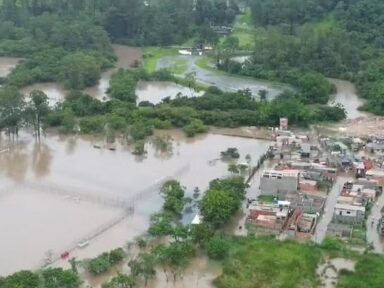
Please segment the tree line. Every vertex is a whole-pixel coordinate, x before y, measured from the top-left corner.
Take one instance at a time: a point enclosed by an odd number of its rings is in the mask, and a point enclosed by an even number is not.
[[[369,101],[361,108],[382,116],[384,112],[384,91],[382,83],[384,76],[382,65],[384,43],[381,31],[384,25],[384,2],[379,0],[361,0],[355,1],[325,0],[321,1],[309,0],[302,1],[292,0],[287,1],[275,0],[250,0],[249,4],[252,12],[253,23],[256,27],[254,53],[249,61],[242,65],[229,61],[224,62],[222,68],[230,72],[260,78],[289,83],[296,87],[303,95],[305,101],[312,103],[325,103],[329,97],[324,93],[327,89],[324,76],[350,80],[356,83],[360,95]],[[310,83],[315,84],[314,89],[307,88]]]

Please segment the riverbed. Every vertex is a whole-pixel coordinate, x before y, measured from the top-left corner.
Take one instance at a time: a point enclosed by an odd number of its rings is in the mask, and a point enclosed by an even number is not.
[[[157,189],[151,187],[169,177],[175,177],[186,187],[188,196],[192,196],[194,188],[206,189],[210,180],[229,175],[227,163],[220,160],[220,152],[230,147],[237,147],[241,155],[239,162],[245,161],[246,154],[250,154],[255,162],[271,143],[267,141],[208,134],[191,139],[184,137],[181,131],[166,132],[172,137],[172,149],[162,152],[151,142],[146,145],[147,154],[144,158],[132,155],[130,147],[123,145],[116,145],[116,151],[109,150],[99,139],[70,136],[51,135],[42,139],[42,143],[36,143],[33,137],[26,133],[21,135],[18,142],[11,145],[11,149],[0,154],[0,229],[7,232],[0,239],[0,258],[10,260],[0,262],[0,275],[5,275],[21,269],[37,269],[50,250],[52,254],[58,255],[75,247],[77,243],[87,238],[123,215],[126,207],[117,203],[130,202],[134,209],[134,213],[92,240],[88,247],[71,251],[71,257],[93,257],[105,251],[124,245],[148,229],[150,215],[161,208],[162,202]],[[7,140],[3,137],[0,142],[5,148]]]

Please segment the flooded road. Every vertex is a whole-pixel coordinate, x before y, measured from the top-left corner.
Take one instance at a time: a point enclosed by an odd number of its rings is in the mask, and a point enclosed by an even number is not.
[[[355,119],[359,117],[367,117],[369,114],[364,112],[357,109],[364,104],[363,99],[359,98],[356,91],[354,84],[348,81],[341,80],[335,79],[329,79],[330,82],[335,85],[337,90],[336,94],[331,96],[330,102],[338,103],[342,104],[345,108],[347,112],[347,119]]]
[[[384,194],[382,194],[377,200],[375,204],[372,208],[370,214],[367,219],[366,224],[366,236],[367,244],[372,244],[374,253],[383,254],[384,252],[384,240],[382,236],[380,235],[378,227],[379,223],[378,222],[380,218],[381,220],[381,209],[384,205]]]
[[[159,60],[158,64],[158,68],[167,68],[179,59],[187,62],[187,66],[188,68],[186,73],[195,72],[197,81],[206,85],[215,86],[223,90],[230,91],[235,91],[245,89],[250,89],[253,95],[257,95],[260,90],[267,90],[268,92],[267,98],[272,99],[278,96],[282,92],[284,88],[288,88],[288,86],[280,85],[276,85],[272,83],[264,81],[260,81],[250,78],[233,76],[229,74],[218,71],[204,69],[198,66],[196,63],[202,57],[196,56],[185,56],[180,55],[174,56],[165,57]]]
[[[316,243],[320,244],[325,238],[328,224],[331,222],[333,215],[334,208],[337,202],[337,199],[343,186],[345,182],[354,180],[350,177],[339,176],[333,186],[327,197],[324,210],[322,215],[317,224],[315,233],[314,234],[312,240]]]
[[[161,208],[162,202],[158,190],[148,191],[148,187],[166,177],[175,175],[182,167],[184,172],[177,177],[187,189],[187,195],[191,196],[196,185],[201,190],[206,189],[210,180],[229,175],[228,164],[220,160],[220,152],[230,147],[237,147],[242,155],[238,162],[245,161],[245,155],[250,154],[255,162],[267,149],[270,143],[265,141],[217,135],[203,135],[193,139],[185,138],[181,131],[169,131],[172,140],[172,148],[163,153],[155,144],[146,144],[147,155],[143,158],[132,155],[129,147],[117,144],[116,151],[92,148],[94,144],[101,145],[99,140],[94,138],[51,136],[43,139],[41,144],[35,143],[34,139],[27,134],[21,135],[17,145],[12,145],[10,151],[0,153],[0,229],[7,232],[0,239],[0,258],[10,261],[0,261],[0,275],[5,275],[21,269],[32,269],[38,267],[49,250],[56,254],[60,254],[125,213],[124,206],[111,205],[111,199],[115,199],[115,203],[121,203],[121,199],[131,199],[134,213],[91,241],[88,247],[71,252],[71,256],[82,258],[95,256],[102,252],[121,246],[147,230],[150,215]],[[4,136],[0,141],[2,147],[7,147]]]

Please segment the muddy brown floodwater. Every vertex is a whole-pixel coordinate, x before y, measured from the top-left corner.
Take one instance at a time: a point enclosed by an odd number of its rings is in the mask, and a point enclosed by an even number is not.
[[[22,58],[6,57],[0,57],[0,77],[5,77],[11,72],[13,68],[15,68],[18,63],[21,59]]]
[[[330,102],[340,103],[345,107],[347,114],[347,119],[355,119],[359,117],[365,117],[369,115],[357,109],[364,104],[363,100],[358,97],[354,84],[348,81],[341,80],[335,79],[329,79],[330,82],[335,85],[337,90],[336,94],[332,95]]]
[[[92,87],[85,89],[84,92],[100,100],[104,100],[106,96],[106,91],[109,86],[109,82],[113,73],[117,71],[120,68],[126,69],[130,67],[136,61],[141,61],[143,54],[141,48],[132,47],[121,45],[114,44],[112,46],[117,57],[117,61],[114,68],[108,70],[102,73],[98,84]],[[47,94],[51,105],[53,105],[65,99],[65,96],[68,91],[58,83],[39,83],[32,85],[28,86],[22,89],[22,93],[29,94],[33,90],[40,90]],[[2,71],[7,69],[7,65],[4,66],[4,69],[1,65],[2,63],[0,57],[0,77]],[[10,62],[9,58],[4,58],[9,60]]]
[[[151,82],[144,81],[140,81],[136,89],[136,94],[138,98],[137,102],[148,101],[154,104],[158,104],[164,98],[169,96],[172,100],[179,94],[183,96],[191,97],[196,96],[201,96],[204,92],[198,92],[194,90],[177,84],[172,82],[150,81]]]
[[[142,61],[143,53],[141,48],[133,47],[122,45],[113,44],[112,46],[116,55],[118,60],[114,68],[102,73],[101,78],[96,86],[85,89],[85,93],[102,101],[106,96],[106,91],[109,86],[109,82],[111,78],[112,74],[121,68],[126,69],[130,68],[136,61]]]
[[[49,135],[38,144],[28,133],[21,134],[17,143],[12,144],[8,150],[7,137],[0,138],[0,204],[0,230],[5,231],[0,238],[0,259],[9,259],[0,263],[0,275],[5,275],[21,269],[34,269],[39,267],[50,249],[55,256],[73,248],[76,244],[118,219],[125,212],[123,203],[127,202],[134,207],[134,214],[128,217],[92,240],[88,246],[82,249],[75,249],[70,255],[81,258],[93,257],[104,251],[124,245],[148,229],[150,215],[161,208],[162,202],[157,189],[147,189],[155,183],[177,174],[177,178],[187,189],[187,195],[191,196],[196,186],[204,190],[212,179],[229,175],[227,170],[228,164],[219,160],[220,152],[230,147],[237,147],[241,155],[240,162],[245,161],[245,155],[250,154],[254,163],[267,149],[270,143],[266,141],[209,134],[190,139],[184,137],[180,131],[163,132],[173,137],[172,148],[163,153],[150,143],[146,144],[147,154],[144,158],[137,157],[131,154],[129,147],[116,144],[116,152],[103,147],[103,142],[97,139],[72,136]],[[65,261],[60,260],[56,265],[69,266]],[[93,148],[95,144],[100,145],[101,149]]]

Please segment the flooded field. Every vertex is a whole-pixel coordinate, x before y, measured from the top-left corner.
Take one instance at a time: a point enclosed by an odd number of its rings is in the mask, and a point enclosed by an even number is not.
[[[154,104],[158,104],[164,98],[169,96],[172,100],[178,95],[186,96],[190,97],[197,96],[201,96],[203,92],[197,92],[194,90],[177,84],[172,82],[166,82],[154,81],[148,82],[144,81],[140,81],[136,89],[137,103],[144,101],[148,101]]]
[[[273,83],[265,81],[262,81],[250,78],[236,76],[225,73],[220,73],[219,71],[203,69],[197,63],[201,56],[185,56],[179,55],[177,56],[170,56],[162,58],[158,63],[158,68],[167,68],[174,64],[175,60],[180,59],[187,62],[187,73],[191,72],[195,72],[197,81],[206,85],[211,85],[216,86],[225,91],[235,91],[245,89],[249,89],[253,95],[257,96],[258,92],[261,90],[267,90],[268,92],[267,98],[272,99],[278,96],[285,89],[291,89],[286,85],[277,85]]]
[[[364,117],[368,114],[358,110],[359,107],[363,105],[363,100],[357,96],[356,89],[353,83],[347,81],[335,79],[329,79],[331,83],[335,85],[337,90],[336,94],[331,97],[331,102],[339,103],[343,105],[347,112],[347,119],[355,119],[359,117]]]
[[[254,162],[269,147],[269,142],[265,141],[217,135],[205,135],[192,139],[186,139],[180,131],[172,131],[172,148],[163,153],[150,143],[146,145],[147,155],[143,158],[132,155],[128,146],[116,145],[116,152],[105,149],[95,149],[92,145],[102,143],[96,139],[89,139],[78,137],[48,136],[39,144],[30,136],[26,134],[21,136],[17,145],[13,145],[10,150],[0,153],[0,229],[7,232],[0,239],[0,259],[13,259],[0,263],[0,275],[4,275],[20,269],[37,268],[50,249],[55,256],[67,250],[72,251],[70,255],[82,258],[95,256],[104,251],[123,245],[147,230],[150,215],[161,208],[161,198],[157,189],[153,188],[155,184],[175,175],[187,189],[187,194],[192,195],[194,186],[204,190],[211,179],[229,175],[227,170],[228,164],[219,160],[220,152],[230,147],[237,147],[241,155],[240,161],[244,161],[246,154],[250,154]],[[88,247],[73,250],[80,241],[98,233],[106,227],[110,228],[93,239]],[[119,220],[127,211],[127,205],[134,207],[134,214]],[[0,147],[6,147],[6,140],[2,137]]]
[[[112,46],[117,57],[117,61],[114,68],[104,72],[101,76],[98,85],[85,89],[85,93],[100,100],[104,100],[106,96],[106,91],[109,86],[109,82],[111,78],[112,74],[121,68],[126,69],[130,68],[136,61],[140,61],[142,59],[143,53],[141,48],[127,46],[114,44]]]
[[[26,87],[21,90],[22,93],[27,96],[34,90],[40,90],[44,92],[48,97],[49,105],[54,107],[56,103],[61,102],[65,99],[65,96],[67,92],[62,85],[58,83],[51,82],[49,83],[39,83],[31,85]]]

